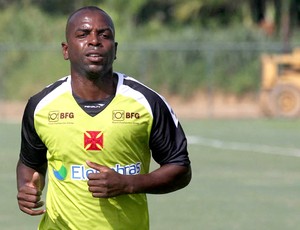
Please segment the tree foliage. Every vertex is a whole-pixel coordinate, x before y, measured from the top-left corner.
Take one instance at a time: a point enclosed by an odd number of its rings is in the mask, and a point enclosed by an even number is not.
[[[51,82],[63,72],[68,73],[67,63],[62,62],[59,43],[64,39],[64,29],[67,16],[72,11],[80,7],[88,5],[96,5],[106,10],[113,17],[117,30],[117,40],[119,44],[118,58],[116,62],[116,68],[136,76],[142,76],[142,80],[146,82],[150,79],[156,82],[157,88],[164,87],[174,93],[181,91],[188,93],[204,84],[212,84],[222,90],[238,93],[255,90],[259,81],[258,67],[259,53],[249,50],[241,55],[232,55],[226,47],[226,42],[237,42],[283,41],[288,46],[289,42],[299,25],[299,0],[147,0],[72,0],[0,0],[0,29],[2,33],[0,40],[0,94],[10,97],[21,97],[26,98],[37,85],[44,85]],[[214,69],[214,78],[202,78],[209,72],[207,68]],[[200,51],[197,46],[202,43],[210,45],[211,50],[207,51],[206,47]],[[16,83],[23,86],[21,91],[15,92]],[[139,45],[140,41],[147,41],[149,46]],[[208,63],[213,54],[213,64]],[[220,44],[218,49],[214,43]],[[49,48],[53,43],[55,48]],[[161,46],[155,49],[156,44]],[[43,71],[50,68],[52,71]],[[187,46],[187,50],[181,51]],[[35,81],[35,85],[30,84]]]
[[[112,0],[72,0],[74,1],[62,0],[0,0],[0,9],[4,9],[13,4],[25,9],[32,5],[36,6],[45,12],[51,15],[56,15],[60,14],[65,15],[82,6],[87,5],[97,5],[109,9],[119,21],[136,25],[144,25],[152,22],[153,20],[163,25],[186,24],[195,23],[195,25],[210,26],[214,25],[221,26],[227,26],[233,23],[246,21],[249,15],[253,23],[266,28],[266,23],[272,24],[274,31],[283,36],[288,36],[296,25],[298,27],[300,15],[300,0],[205,0],[167,0],[163,1],[157,0],[132,0],[128,1]],[[270,22],[270,12],[273,11],[272,19]]]

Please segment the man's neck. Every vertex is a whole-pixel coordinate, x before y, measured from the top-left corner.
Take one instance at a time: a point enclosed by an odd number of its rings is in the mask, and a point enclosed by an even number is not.
[[[84,77],[73,75],[72,74],[71,81],[72,91],[79,97],[85,100],[93,101],[106,99],[114,95],[116,91],[117,80],[117,76],[116,78],[113,74],[111,76],[103,77],[92,79],[86,78],[88,77]]]

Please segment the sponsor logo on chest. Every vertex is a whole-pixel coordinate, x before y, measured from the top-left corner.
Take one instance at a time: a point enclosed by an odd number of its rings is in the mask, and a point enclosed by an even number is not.
[[[63,112],[56,110],[54,111],[49,111],[48,114],[48,122],[51,124],[73,124],[73,121],[75,117],[74,112]]]

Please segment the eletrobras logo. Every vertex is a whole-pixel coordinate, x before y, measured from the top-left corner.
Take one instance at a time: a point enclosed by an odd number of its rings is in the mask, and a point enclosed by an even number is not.
[[[54,167],[53,169],[53,173],[55,177],[59,180],[64,180],[66,178],[67,174],[67,170],[65,166],[63,165],[61,165],[61,166],[57,171]]]
[[[94,169],[86,167],[85,165],[71,165],[70,168],[70,173],[68,173],[67,169],[64,165],[60,165],[62,166],[58,169],[59,170],[53,169],[53,173],[54,175],[57,179],[62,181],[66,179],[69,174],[71,180],[87,180],[90,173],[102,173]],[[140,174],[141,170],[141,162],[137,162],[137,163],[126,165],[115,164],[115,166],[110,168],[120,174],[127,175],[133,175]]]

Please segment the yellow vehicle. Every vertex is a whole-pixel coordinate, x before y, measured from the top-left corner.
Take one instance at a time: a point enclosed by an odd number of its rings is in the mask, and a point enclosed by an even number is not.
[[[264,114],[273,117],[284,117],[291,118],[300,116],[300,48],[295,48],[292,53],[284,54],[264,54],[261,56],[262,72],[261,94],[260,95],[261,108]]]

